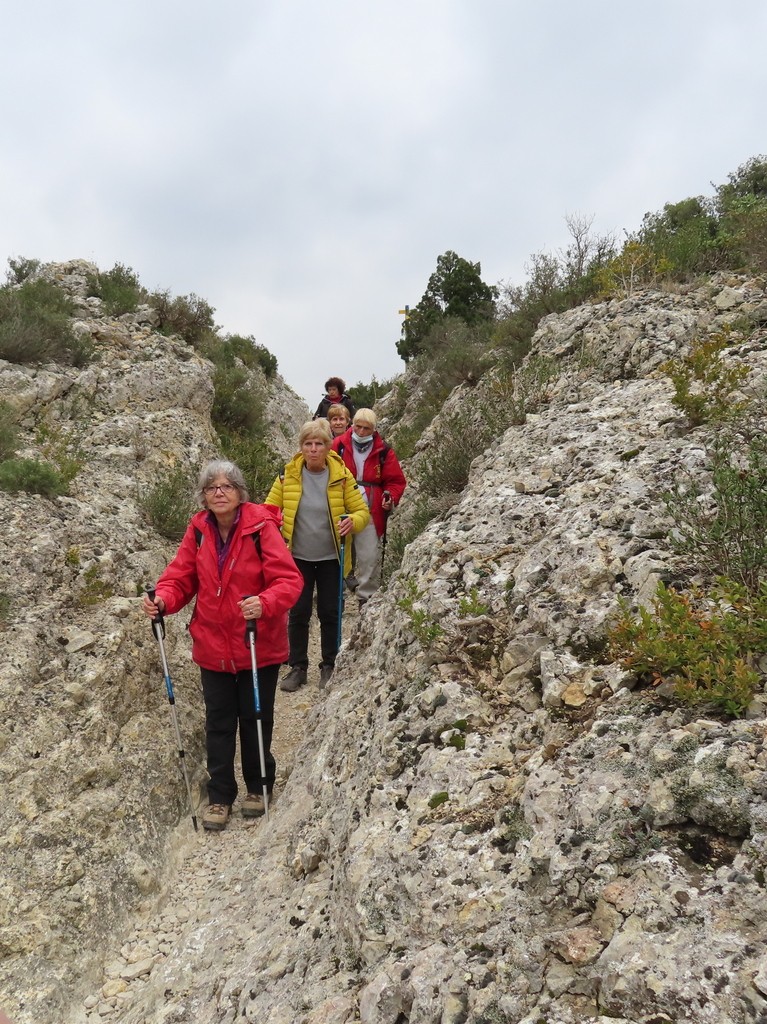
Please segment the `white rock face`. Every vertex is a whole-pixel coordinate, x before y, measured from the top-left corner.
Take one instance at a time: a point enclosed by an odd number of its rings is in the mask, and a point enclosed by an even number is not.
[[[532,356],[555,353],[565,362],[538,413],[478,454],[462,499],[409,547],[389,589],[369,602],[343,652],[269,823],[243,833],[188,839],[189,906],[172,907],[149,934],[85,987],[70,969],[75,945],[109,941],[106,910],[139,899],[162,871],[161,838],[185,811],[160,708],[153,644],[138,616],[125,611],[133,576],[157,571],[162,553],[115,482],[42,512],[39,499],[7,500],[4,510],[25,540],[14,548],[24,615],[10,630],[5,746],[13,751],[3,815],[4,904],[2,997],[23,1024],[42,1017],[81,1024],[99,1019],[127,1024],[218,1024],[243,1020],[313,1024],[458,1024],[688,1021],[692,1024],[757,1021],[766,1016],[767,761],[764,717],[724,722],[653,703],[604,658],[604,630],[621,594],[649,599],[659,579],[675,580],[685,569],[669,549],[661,493],[684,470],[703,473],[704,432],[689,429],[670,403],[671,388],[657,366],[689,342],[691,333],[766,307],[762,283],[724,280],[682,296],[648,295],[546,318]],[[119,594],[85,615],[57,602],[77,590],[77,574],[64,560],[72,508],[79,542],[114,581]],[[180,679],[184,728],[199,759],[199,719],[192,672]],[[749,365],[755,386],[766,375],[763,331],[729,353]],[[414,605],[397,603],[414,583]]]
[[[196,464],[218,453],[210,419],[213,367],[180,339],[153,334],[147,310],[115,320],[100,316],[100,301],[84,299],[89,264],[75,261],[44,268],[80,305],[77,329],[93,338],[99,359],[85,368],[0,365],[0,398],[16,408],[21,422],[21,456],[44,457],[68,444],[83,463],[66,497],[50,500],[34,495],[0,493],[3,542],[0,548],[0,592],[8,608],[6,628],[0,630],[0,690],[3,712],[0,724],[0,770],[4,791],[0,819],[0,1005],[18,1021],[62,1020],[73,991],[96,969],[94,955],[131,907],[155,888],[163,867],[163,848],[170,829],[187,812],[157,646],[139,606],[138,594],[159,575],[175,547],[159,538],[142,513],[137,501],[167,467]],[[200,782],[202,743],[198,671],[191,665],[182,627],[168,633],[180,725],[197,788]],[[272,417],[272,448],[285,457],[293,451],[298,428],[310,413],[278,377],[269,387],[269,400],[282,414]]]

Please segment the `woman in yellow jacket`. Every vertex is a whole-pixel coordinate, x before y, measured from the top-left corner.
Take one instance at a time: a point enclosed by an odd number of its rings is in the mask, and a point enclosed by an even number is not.
[[[283,509],[283,535],[303,576],[304,584],[301,595],[289,614],[288,629],[290,670],[280,683],[282,691],[294,691],[307,682],[309,629],[315,588],[317,593],[317,611],[321,629],[320,687],[324,687],[332,674],[338,647],[339,584],[339,565],[341,538],[362,531],[369,522],[369,511],[354,477],[331,447],[333,437],[327,419],[318,419],[304,424],[299,435],[299,452],[285,467],[284,475],[276,479],[264,503]],[[351,544],[345,545],[343,575],[347,575],[351,568]]]

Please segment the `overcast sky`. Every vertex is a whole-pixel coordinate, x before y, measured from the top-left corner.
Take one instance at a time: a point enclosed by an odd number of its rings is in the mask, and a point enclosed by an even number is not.
[[[767,6],[763,0],[649,0],[637,5],[605,0],[233,0],[133,0],[121,4],[100,0],[23,0],[0,13],[0,79],[5,111],[0,122],[0,261],[20,256],[49,260],[90,259],[106,270],[118,262],[132,267],[146,286],[202,296],[216,309],[216,322],[229,332],[252,334],[276,355],[284,379],[315,408],[328,375],[341,375],[348,384],[391,377],[404,367],[396,352],[403,305],[418,303],[440,254],[450,249],[481,266],[484,281],[522,283],[529,254],[567,244],[566,214],[593,215],[597,233],[637,229],[645,212],[712,189],[749,158],[766,152]]]

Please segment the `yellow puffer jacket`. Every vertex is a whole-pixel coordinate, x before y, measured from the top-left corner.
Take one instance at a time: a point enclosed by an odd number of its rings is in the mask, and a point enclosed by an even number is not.
[[[360,533],[370,522],[369,511],[354,477],[336,452],[331,450],[326,457],[329,471],[328,488],[328,513],[337,553],[340,557],[340,536],[338,532],[337,522],[341,515],[348,515],[353,521],[353,533]],[[284,476],[277,478],[265,500],[265,504],[274,505],[283,510],[282,534],[291,548],[295,520],[302,493],[302,472],[304,465],[304,456],[299,452],[285,467]],[[352,560],[351,543],[346,543],[344,554],[344,577],[351,571]]]

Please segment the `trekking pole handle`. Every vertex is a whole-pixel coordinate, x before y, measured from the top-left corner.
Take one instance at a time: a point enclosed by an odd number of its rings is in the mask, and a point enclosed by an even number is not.
[[[252,618],[248,618],[246,621],[246,634],[245,641],[247,646],[249,642],[249,637],[252,633],[255,639],[255,637],[257,630],[256,620]],[[245,595],[240,599],[245,602],[251,595]]]
[[[163,618],[163,614],[158,608],[155,616],[152,620],[152,626],[158,625],[164,629]],[[144,588],[150,601],[154,604],[156,595],[156,590],[154,586],[149,585]]]

